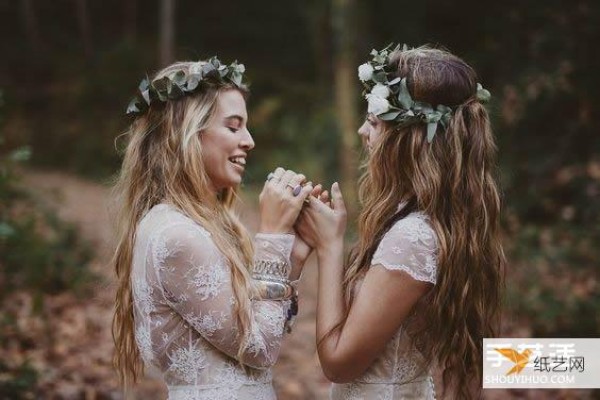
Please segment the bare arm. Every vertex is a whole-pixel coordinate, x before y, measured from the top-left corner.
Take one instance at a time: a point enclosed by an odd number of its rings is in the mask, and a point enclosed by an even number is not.
[[[343,325],[331,335],[324,337],[333,326],[332,322],[341,320],[345,311],[342,290],[342,264],[336,256],[327,254],[319,258],[319,298],[317,314],[317,339],[325,338],[318,347],[319,357],[324,373],[331,381],[341,383],[352,381],[362,375],[378,356],[397,331],[416,303],[430,288],[432,284],[415,280],[403,271],[389,271],[380,265],[372,266],[366,276],[361,288],[352,305],[347,319]],[[325,293],[326,297],[321,298],[321,293]]]
[[[348,382],[362,375],[386,346],[421,297],[425,295],[435,281],[433,274],[435,242],[432,230],[419,218],[409,218],[397,224],[383,239],[364,280],[363,284],[349,311],[347,320],[334,331],[331,330],[342,320],[346,312],[342,286],[343,278],[343,231],[331,227],[339,226],[342,216],[335,214],[344,206],[339,188],[332,187],[333,207],[330,211],[325,205],[311,198],[311,207],[302,213],[298,231],[307,241],[315,245],[319,264],[319,293],[317,311],[317,338],[319,358],[324,372],[329,379],[335,382]]]

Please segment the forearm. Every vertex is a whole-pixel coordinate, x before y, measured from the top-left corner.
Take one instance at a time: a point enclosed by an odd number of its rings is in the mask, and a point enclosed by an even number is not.
[[[294,257],[293,258],[293,254],[290,259],[291,263],[291,270],[289,278],[290,281],[296,281],[301,278],[300,277],[304,266],[305,260],[299,260]]]
[[[317,322],[317,336],[318,350],[322,365],[325,364],[334,357],[342,326],[332,331],[343,319],[345,312],[345,305],[343,291],[343,276],[344,272],[343,261],[343,241],[330,243],[328,247],[322,251],[318,251],[319,274],[318,285]]]

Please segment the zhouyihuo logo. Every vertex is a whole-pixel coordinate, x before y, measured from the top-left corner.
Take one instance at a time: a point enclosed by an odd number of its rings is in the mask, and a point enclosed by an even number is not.
[[[544,388],[553,389],[600,389],[600,338],[483,338],[483,367],[482,388],[487,389],[505,388],[510,389],[540,389]]]
[[[529,361],[529,357],[532,353],[531,349],[526,349],[521,353],[511,348],[495,348],[495,350],[510,360],[515,364],[505,375],[518,374],[525,368]]]

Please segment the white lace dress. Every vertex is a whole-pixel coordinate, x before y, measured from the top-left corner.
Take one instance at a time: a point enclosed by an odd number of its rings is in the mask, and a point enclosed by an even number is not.
[[[246,372],[236,360],[240,339],[236,327],[231,269],[212,240],[209,232],[170,205],[161,204],[152,208],[139,223],[134,250],[132,280],[136,341],[147,369],[157,369],[166,382],[170,400],[245,400],[276,400],[270,368],[277,359],[284,330],[284,324],[289,302],[252,300],[251,327],[251,340],[245,355]],[[288,263],[294,239],[294,235],[276,235],[258,234],[255,239],[256,259],[282,260]]]
[[[380,355],[361,377],[352,382],[344,384],[333,384],[331,390],[331,399],[336,400],[425,400],[436,399],[431,373],[423,368],[423,358],[418,350],[411,344],[405,328],[419,318],[417,305],[410,317],[406,319]],[[406,272],[414,279],[436,284],[436,267],[437,239],[426,215],[419,212],[414,212],[395,223],[382,239],[373,257],[371,265],[380,265],[389,270],[397,270]],[[360,291],[361,280],[354,289]]]

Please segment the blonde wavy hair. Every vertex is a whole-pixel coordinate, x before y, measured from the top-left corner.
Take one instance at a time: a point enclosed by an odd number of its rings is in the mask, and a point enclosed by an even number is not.
[[[461,59],[441,49],[422,47],[415,49],[395,52],[390,55],[390,62],[398,77],[406,77],[413,99],[452,107],[454,111],[447,130],[438,132],[431,143],[427,143],[425,123],[399,128],[387,122],[366,163],[359,184],[359,192],[362,208],[358,223],[359,239],[351,253],[345,274],[344,288],[348,305],[352,302],[352,289],[367,267],[382,237],[396,220],[417,209],[428,215],[438,238],[438,268],[437,283],[420,304],[419,314],[424,317],[424,324],[414,324],[409,334],[429,365],[435,362],[441,370],[445,390],[452,387],[453,398],[473,398],[473,388],[482,378],[482,338],[496,336],[499,326],[499,311],[504,281],[505,260],[499,230],[501,201],[496,178],[496,147],[487,111],[475,98],[477,78],[474,70]],[[397,208],[400,201],[408,201],[407,207],[398,215]]]
[[[237,218],[232,209],[236,196],[236,188],[226,188],[215,197],[210,188],[210,181],[202,161],[202,147],[198,135],[207,128],[215,112],[218,98],[221,92],[234,89],[247,96],[247,88],[227,83],[210,83],[202,80],[199,87],[193,94],[162,104],[153,104],[147,112],[134,120],[127,133],[128,141],[120,173],[114,187],[114,196],[117,208],[117,244],[112,262],[118,281],[112,330],[115,347],[113,362],[122,383],[126,389],[137,381],[143,372],[143,364],[135,341],[132,291],[130,279],[137,224],[154,205],[164,202],[170,203],[210,232],[215,244],[228,261],[232,272],[232,284],[236,302],[235,311],[238,327],[244,339],[238,353],[240,361],[247,345],[250,323],[249,274],[247,267],[252,260],[253,252],[252,242],[247,231]],[[187,74],[191,62],[178,62],[158,72],[153,79],[159,79],[182,70]]]

